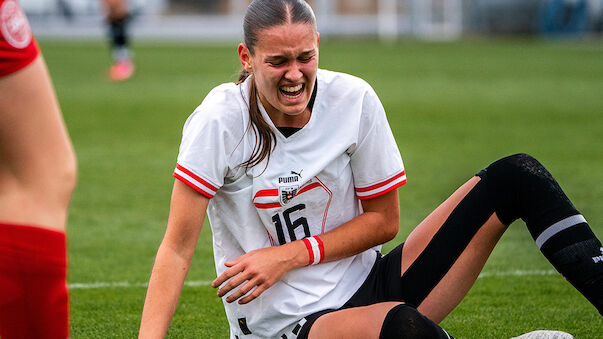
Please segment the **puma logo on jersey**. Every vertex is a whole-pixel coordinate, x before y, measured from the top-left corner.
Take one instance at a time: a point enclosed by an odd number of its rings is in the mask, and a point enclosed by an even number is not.
[[[303,172],[303,168],[299,173],[294,171],[290,171],[294,176],[279,177],[278,180],[279,184],[284,183],[289,183],[298,182],[301,177],[302,179],[301,173]]]
[[[299,177],[297,176],[292,176],[288,177],[280,177],[278,178],[279,184],[282,183],[288,183],[297,182],[299,181]]]

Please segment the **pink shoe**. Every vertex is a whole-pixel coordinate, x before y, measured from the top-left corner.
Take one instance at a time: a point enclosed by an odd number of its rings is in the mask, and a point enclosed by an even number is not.
[[[111,80],[116,81],[124,81],[129,79],[133,75],[135,68],[134,64],[129,60],[123,60],[114,63],[111,67],[109,71],[109,75]]]

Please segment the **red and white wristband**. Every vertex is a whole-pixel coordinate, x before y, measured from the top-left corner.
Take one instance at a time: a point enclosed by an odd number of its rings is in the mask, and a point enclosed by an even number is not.
[[[324,258],[324,246],[321,240],[318,236],[311,237],[302,239],[308,251],[309,257],[309,261],[308,265],[314,265],[318,264],[322,262]]]

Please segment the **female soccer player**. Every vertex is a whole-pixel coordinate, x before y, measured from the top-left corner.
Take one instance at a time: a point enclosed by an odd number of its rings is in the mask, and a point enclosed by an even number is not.
[[[186,122],[178,159],[167,231],[160,245],[150,280],[141,322],[140,338],[160,338],[166,333],[188,270],[206,211],[213,231],[213,247],[218,277],[213,283],[224,303],[232,338],[449,338],[437,324],[460,302],[474,282],[497,241],[512,221],[523,217],[545,255],[600,311],[603,306],[603,264],[593,264],[592,256],[600,255],[601,244],[546,170],[529,155],[515,155],[497,161],[464,184],[413,231],[406,241],[384,257],[379,254],[379,246],[396,235],[399,225],[398,187],[406,182],[404,167],[379,98],[365,81],[349,75],[318,69],[318,36],[312,9],[302,0],[255,0],[249,5],[244,22],[245,42],[237,47],[243,69],[239,84],[224,84],[212,90]]]
[[[4,339],[22,338],[68,338],[68,298],[66,284],[66,261],[65,226],[69,201],[75,184],[76,162],[74,154],[45,64],[33,37],[26,18],[16,0],[0,0],[0,337]]]
[[[113,63],[109,70],[109,76],[112,81],[124,81],[130,79],[133,75],[135,70],[135,66],[132,58],[132,54],[129,47],[130,41],[129,28],[130,14],[127,7],[127,0],[103,0],[103,4],[106,15],[106,19],[108,28],[109,41],[111,48]]]

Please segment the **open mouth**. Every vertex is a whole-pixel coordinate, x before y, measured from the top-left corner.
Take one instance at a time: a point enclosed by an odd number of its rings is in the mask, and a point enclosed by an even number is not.
[[[302,94],[305,88],[305,84],[298,84],[300,85],[292,86],[283,86],[279,87],[279,92],[283,95],[287,97],[293,98],[297,97]]]

